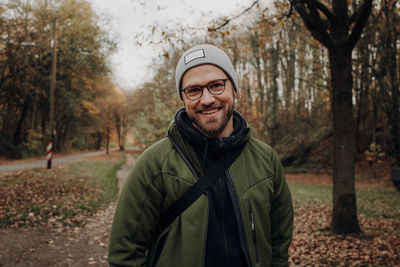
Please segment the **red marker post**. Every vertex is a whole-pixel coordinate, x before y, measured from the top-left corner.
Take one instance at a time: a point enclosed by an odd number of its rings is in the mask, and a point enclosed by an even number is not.
[[[47,155],[47,169],[51,169],[52,161],[52,142],[49,142],[46,147]]]

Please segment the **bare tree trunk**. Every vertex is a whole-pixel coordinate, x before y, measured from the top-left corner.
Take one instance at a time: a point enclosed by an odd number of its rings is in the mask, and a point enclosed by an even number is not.
[[[283,116],[286,124],[290,124],[293,118],[291,113],[293,108],[293,93],[295,90],[295,62],[296,58],[294,49],[292,47],[295,40],[295,30],[296,25],[291,24],[287,30],[288,31],[287,36],[281,38],[287,41],[284,44],[282,58],[281,56],[282,67],[285,69],[284,74],[284,79],[285,88],[283,88],[284,94],[285,107],[284,112],[285,112]]]
[[[256,31],[250,36],[250,40],[254,61],[252,65],[254,66],[256,70],[258,91],[259,105],[259,112],[262,116],[264,113],[264,104],[265,106],[264,99],[264,89],[262,85],[262,81],[261,62],[260,53],[259,40],[259,36],[257,31]]]
[[[399,68],[397,60],[398,39],[399,35],[397,29],[399,21],[399,16],[393,12],[391,8],[388,7],[384,9],[387,13],[392,12],[395,14],[386,14],[388,31],[389,31],[388,36],[387,45],[389,49],[386,50],[391,54],[388,55],[390,64],[389,62],[388,71],[390,76],[391,92],[391,108],[392,114],[390,124],[391,139],[392,139],[394,153],[397,161],[397,165],[400,166],[400,131],[399,123],[400,118],[399,109],[399,99],[400,95],[399,88],[400,85],[398,68]],[[390,4],[386,1],[384,1],[386,5]]]
[[[23,125],[25,123],[25,119],[30,105],[30,96],[28,95],[26,95],[26,99],[25,99],[22,107],[22,111],[19,119],[17,125],[16,129],[14,133],[13,139],[13,143],[14,145],[18,145],[22,143],[23,139],[21,136],[22,135]]]
[[[372,78],[372,73],[370,68],[370,64],[366,64],[366,62],[370,62],[371,52],[368,48],[368,43],[365,39],[359,44],[357,52],[358,58],[357,60],[358,64],[357,73],[355,78],[356,82],[356,103],[357,111],[355,127],[356,140],[360,140],[360,138],[366,129],[366,123],[369,111],[369,103],[368,99],[370,86],[372,85],[371,76]],[[363,147],[361,147],[362,142],[357,142],[356,147],[356,153],[360,152]],[[374,98],[371,99],[373,106],[375,103]]]
[[[277,140],[279,124],[278,119],[278,100],[279,102],[278,93],[278,79],[279,75],[277,65],[278,67],[279,57],[279,44],[280,43],[276,42],[276,47],[272,48],[271,50],[272,56],[271,54],[272,60],[272,76],[271,81],[272,85],[270,94],[271,102],[271,121],[268,128],[271,139],[270,143],[272,146],[276,144]]]
[[[354,170],[354,135],[355,137],[353,118],[352,89],[352,71],[351,52],[344,49],[330,49],[329,54],[331,70],[332,96],[333,126],[333,131],[334,149],[333,154],[334,158],[333,177],[333,212],[331,225],[333,232],[344,233],[361,232],[358,221],[357,216]]]

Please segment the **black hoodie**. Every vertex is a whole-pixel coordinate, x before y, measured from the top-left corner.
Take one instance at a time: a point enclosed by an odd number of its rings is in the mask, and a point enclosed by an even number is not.
[[[232,200],[229,193],[226,182],[227,177],[223,176],[208,190],[209,206],[209,211],[205,260],[205,267],[242,267],[247,266],[245,258],[241,250],[238,228],[238,224],[234,214]],[[175,114],[175,121],[182,136],[185,140],[191,144],[198,158],[201,163],[201,167],[204,173],[208,171],[216,171],[214,170],[209,170],[211,163],[214,167],[216,162],[221,160],[225,157],[230,157],[233,150],[240,148],[244,141],[249,129],[245,120],[238,112],[234,111],[233,116],[233,132],[229,137],[219,138],[208,138],[195,127],[194,127],[185,110],[181,109]]]

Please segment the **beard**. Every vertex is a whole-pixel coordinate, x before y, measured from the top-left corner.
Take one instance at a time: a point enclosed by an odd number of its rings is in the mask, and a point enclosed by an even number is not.
[[[226,108],[223,113],[222,116],[217,118],[205,120],[201,118],[197,118],[195,115],[191,114],[188,113],[188,115],[191,120],[197,129],[199,129],[202,133],[208,137],[216,137],[224,131],[233,115],[234,105],[229,105],[222,108]]]

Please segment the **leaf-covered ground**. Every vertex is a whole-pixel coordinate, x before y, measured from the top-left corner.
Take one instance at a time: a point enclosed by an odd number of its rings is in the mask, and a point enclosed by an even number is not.
[[[399,266],[400,262],[400,225],[399,218],[390,218],[378,217],[370,218],[360,215],[359,220],[363,233],[355,235],[340,235],[332,234],[327,228],[331,219],[331,209],[324,206],[312,205],[302,206],[295,209],[294,235],[290,251],[292,266]]]
[[[290,248],[290,261],[292,266],[400,266],[400,193],[387,181],[371,180],[367,182],[357,182],[357,203],[359,210],[358,220],[363,233],[358,234],[340,235],[334,234],[329,230],[332,209],[331,204],[331,186],[329,177],[317,175],[287,175],[292,191],[295,209],[294,232],[292,244]]]
[[[122,163],[121,154],[113,154],[112,156],[105,158],[103,163],[85,161],[64,165],[56,166],[49,170],[45,169],[36,169],[25,171],[14,172],[0,177],[0,227],[9,226],[13,227],[34,226],[43,225],[52,227],[73,226],[78,226],[85,222],[85,218],[95,213],[102,204],[110,202],[115,199],[118,188],[117,185],[116,172]]]
[[[52,171],[38,169],[31,171],[18,172],[0,176],[0,254],[0,266],[57,266],[107,266],[107,258],[108,236],[115,207],[114,203],[103,205],[112,199],[106,191],[107,186],[98,176],[98,171],[104,173],[106,169],[115,174],[116,167],[107,167],[108,162],[120,167],[120,157],[116,154],[111,157],[96,159],[97,164],[90,162],[55,167]],[[330,232],[328,228],[331,218],[331,187],[330,178],[322,175],[302,174],[298,175],[287,175],[292,192],[295,210],[294,233],[293,240],[290,250],[290,266],[400,266],[400,193],[395,190],[388,181],[372,180],[365,182],[357,182],[357,201],[359,213],[359,220],[363,233],[355,235],[337,235]],[[121,178],[126,176],[132,164],[130,164]]]
[[[0,267],[5,266],[21,267],[32,266],[71,266],[75,267],[98,266],[108,266],[107,254],[108,248],[108,239],[114,212],[117,185],[116,174],[123,180],[127,175],[134,162],[130,155],[126,155],[127,161],[118,173],[124,157],[119,153],[113,153],[107,156],[96,157],[88,160],[68,165],[61,165],[49,170],[37,169],[0,176],[2,202],[0,208],[3,222],[0,228]],[[50,206],[50,211],[44,217],[41,210]],[[13,195],[17,197],[15,203],[8,198]],[[38,208],[32,209],[32,203]],[[24,186],[29,189],[23,192]]]

